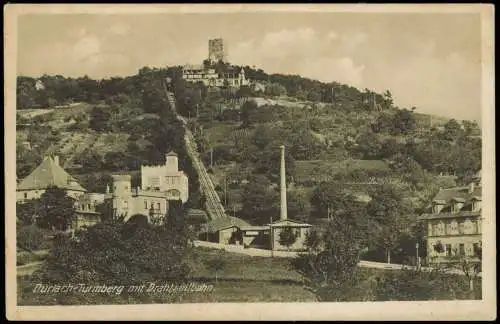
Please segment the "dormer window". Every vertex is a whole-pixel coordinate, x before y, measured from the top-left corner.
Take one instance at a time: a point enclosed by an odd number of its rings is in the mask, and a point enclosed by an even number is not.
[[[481,210],[481,199],[478,197],[474,197],[471,202],[472,204],[472,210],[473,212],[477,212]]]
[[[433,201],[432,212],[433,214],[437,214],[440,213],[446,203],[444,200],[435,200]]]
[[[452,204],[451,207],[453,213],[459,213],[462,208],[464,204],[465,200],[465,199],[457,197],[453,197],[455,198],[452,198],[451,203]]]

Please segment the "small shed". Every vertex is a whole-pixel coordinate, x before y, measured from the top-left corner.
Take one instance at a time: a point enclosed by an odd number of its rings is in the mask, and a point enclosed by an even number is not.
[[[241,233],[239,229],[240,227],[249,226],[247,222],[241,219],[234,217],[229,216],[222,218],[213,220],[205,224],[204,228],[200,235],[202,239],[212,242],[227,244],[241,244]]]

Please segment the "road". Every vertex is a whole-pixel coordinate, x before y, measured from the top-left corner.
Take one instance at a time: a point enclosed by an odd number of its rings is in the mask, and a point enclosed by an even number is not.
[[[228,252],[243,254],[251,256],[268,257],[293,258],[301,254],[297,252],[277,251],[273,251],[253,248],[243,248],[243,246],[230,244],[224,244],[201,241],[195,241],[194,245],[198,247],[203,247],[215,249],[223,249]],[[410,269],[415,269],[415,266],[411,266],[399,264],[378,262],[361,260],[359,263],[360,267],[380,269],[391,270],[402,270],[403,268]],[[458,269],[447,269],[445,273],[453,274],[464,275],[464,272]],[[421,267],[421,271],[432,271],[434,268],[426,267]],[[481,273],[477,276],[481,277]]]

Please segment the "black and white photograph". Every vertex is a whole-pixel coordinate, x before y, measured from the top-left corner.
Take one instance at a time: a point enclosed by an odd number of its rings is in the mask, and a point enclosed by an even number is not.
[[[11,319],[188,319],[421,319],[496,319],[494,115],[494,75],[493,6],[487,5],[190,5],[13,5],[5,7],[5,139],[7,279]]]

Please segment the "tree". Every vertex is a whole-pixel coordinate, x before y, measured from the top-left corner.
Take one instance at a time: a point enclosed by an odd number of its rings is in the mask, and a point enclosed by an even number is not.
[[[154,227],[147,223],[136,222],[135,224],[112,222],[106,222],[97,224],[84,231],[76,232],[74,239],[66,235],[60,235],[54,238],[54,246],[37,276],[38,280],[50,283],[64,282],[69,283],[81,283],[94,284],[98,281],[116,285],[132,285],[147,281],[170,281],[181,282],[189,276],[191,267],[188,261],[192,250],[174,243],[170,230],[164,226]]]
[[[271,217],[279,215],[279,199],[277,191],[271,188],[271,184],[269,180],[262,176],[257,176],[249,179],[249,183],[244,187],[242,197],[245,197],[242,208],[242,218],[247,220],[254,221],[259,224],[264,224],[269,223],[270,216]]]
[[[481,244],[475,244],[473,250],[472,256],[464,255],[460,255],[453,258],[451,264],[452,268],[460,269],[468,279],[469,286],[469,290],[472,291],[474,290],[474,282],[477,277],[482,271],[482,248]]]
[[[214,258],[212,258],[206,261],[206,266],[215,273],[215,278],[216,284],[218,281],[218,276],[219,272],[223,270],[227,265],[227,262],[224,250],[219,250]]]
[[[461,135],[462,131],[461,125],[454,119],[450,120],[444,124],[443,137],[445,139],[449,141],[453,141],[455,140]]]
[[[377,242],[385,248],[387,257],[387,262],[390,263],[391,252],[394,247],[401,236],[409,227],[409,216],[412,212],[411,207],[403,201],[402,193],[390,184],[385,184],[376,189],[372,196],[372,200],[366,205],[366,211],[377,230]]]
[[[256,102],[252,100],[248,101],[247,101],[242,105],[241,110],[240,116],[242,123],[242,127],[249,127],[252,123],[252,115],[258,107]]]
[[[279,84],[275,83],[270,83],[272,84],[267,85],[265,89],[265,94],[272,96],[279,96],[286,95],[287,91],[286,92],[286,88]]]
[[[57,187],[50,187],[40,196],[39,202],[37,224],[43,228],[50,229],[54,228],[60,230],[66,230],[73,222],[75,215],[75,209],[74,200],[68,196],[65,190]]]
[[[314,209],[312,216],[315,218],[324,218],[331,219],[335,216],[337,216],[351,213],[358,208],[359,204],[356,200],[356,197],[350,193],[342,189],[342,186],[334,182],[322,182],[314,189],[311,198],[311,205]]]
[[[394,115],[392,120],[393,124],[392,129],[392,133],[395,135],[400,135],[398,134],[406,135],[413,131],[416,126],[416,121],[413,112],[409,110],[405,109],[399,109]]]
[[[17,177],[21,179],[25,177],[31,173],[36,167],[38,165],[42,162],[42,157],[31,150],[28,150],[25,146],[21,145],[16,145],[16,171]]]
[[[324,230],[320,237],[321,242],[320,247],[315,251],[311,249],[308,254],[304,254],[297,257],[292,263],[301,274],[307,278],[306,282],[310,287],[318,296],[320,300],[337,301],[342,301],[346,300],[347,291],[351,291],[356,284],[358,276],[357,268],[360,252],[366,238],[364,220],[362,214],[353,214],[349,215],[341,215],[335,216],[323,226]]]
[[[382,148],[382,144],[376,135],[369,131],[360,135],[356,140],[357,144],[356,151],[358,151],[364,159],[370,160],[371,159],[379,159],[381,155]]]
[[[17,224],[19,224],[19,226],[27,226],[32,225],[35,221],[37,214],[37,200],[31,200],[26,202],[20,203],[16,203],[16,214]]]
[[[321,247],[322,243],[322,239],[320,235],[317,230],[309,230],[311,231],[307,232],[305,241],[305,245],[311,253],[318,253]]]
[[[38,227],[34,225],[30,225],[28,226],[23,226],[19,228],[16,234],[16,244],[19,248],[30,251],[39,250],[44,242],[45,234],[43,230]]]
[[[313,89],[308,93],[307,98],[310,101],[317,102],[321,101],[322,97],[321,91],[318,89]]]
[[[93,107],[92,112],[91,110],[91,115],[89,124],[90,128],[96,131],[107,131],[108,129],[108,121],[110,120],[111,116],[109,112],[99,107]]]
[[[296,242],[297,236],[294,230],[290,227],[286,227],[280,232],[279,237],[279,243],[284,246],[286,246],[288,250],[289,250],[292,245]]]
[[[287,213],[289,217],[296,220],[303,221],[307,222],[308,221],[311,210],[310,200],[308,198],[305,192],[297,190],[290,190],[287,194]]]

